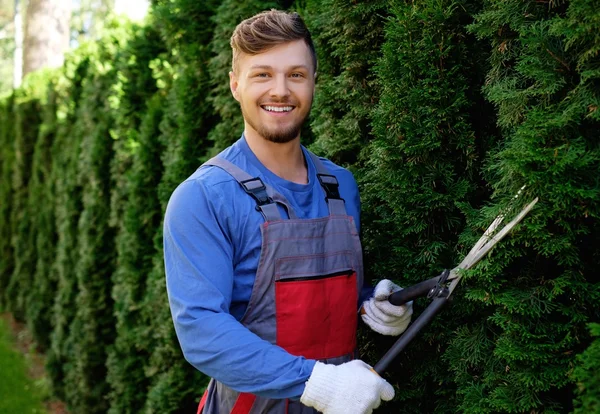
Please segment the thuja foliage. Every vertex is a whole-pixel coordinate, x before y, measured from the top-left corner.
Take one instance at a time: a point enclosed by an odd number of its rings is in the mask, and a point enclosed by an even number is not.
[[[382,412],[592,412],[598,409],[598,354],[597,323],[599,319],[598,243],[598,123],[599,11],[593,1],[545,2],[540,1],[428,0],[319,1],[154,0],[149,20],[141,27],[111,21],[108,33],[95,43],[85,43],[67,57],[65,65],[43,85],[32,81],[0,101],[0,306],[25,319],[42,349],[47,346],[47,365],[54,393],[67,402],[72,412],[149,413],[193,412],[209,380],[185,361],[175,337],[165,289],[161,221],[171,192],[205,160],[240,137],[243,125],[238,103],[231,97],[227,74],[231,69],[229,38],[238,21],[268,8],[296,9],[311,27],[320,61],[313,111],[302,136],[314,151],[352,169],[359,182],[363,203],[362,235],[367,275],[372,279],[391,278],[406,287],[456,265],[498,211],[509,215],[536,195],[541,199],[531,215],[476,269],[466,273],[453,302],[389,368],[385,377],[396,386],[396,399],[378,410]],[[361,357],[374,364],[394,339],[361,333]],[[422,298],[414,304],[417,315],[426,304]]]
[[[112,165],[111,223],[117,232],[115,240],[118,265],[112,275],[113,286],[111,295],[114,301],[114,314],[116,321],[115,341],[109,352],[107,362],[107,378],[110,388],[110,413],[137,413],[144,404],[149,381],[144,372],[151,350],[145,337],[149,333],[141,318],[141,304],[145,291],[147,274],[151,270],[154,251],[153,237],[160,224],[160,207],[156,190],[162,171],[160,156],[162,149],[158,142],[160,132],[158,128],[163,113],[164,93],[159,93],[150,63],[165,52],[164,44],[153,26],[136,28],[128,44],[117,53],[117,82],[112,106],[117,118],[113,136],[117,137]]]
[[[71,367],[66,376],[67,402],[76,412],[105,413],[109,404],[106,398],[109,388],[105,380],[107,371],[106,365],[107,347],[114,342],[115,321],[113,315],[113,309],[111,276],[115,268],[115,256],[114,229],[109,226],[111,185],[110,164],[113,154],[113,139],[109,131],[114,121],[110,107],[111,86],[116,82],[116,71],[113,62],[118,50],[123,47],[129,33],[125,28],[115,27],[105,39],[93,47],[91,53],[91,67],[83,84],[79,116],[83,121],[81,128],[77,133],[81,134],[77,171],[77,182],[82,192],[82,209],[78,224],[77,243],[77,259],[75,265],[76,286],[75,313],[69,333],[74,353]]]
[[[495,191],[493,204],[481,212],[486,221],[502,209],[507,212],[511,198],[525,186],[515,203],[519,206],[537,195],[541,198],[535,210],[508,242],[504,243],[471,276],[467,298],[485,305],[484,317],[478,321],[472,319],[456,332],[448,359],[456,375],[455,380],[461,400],[458,408],[466,412],[523,412],[527,411],[566,412],[571,410],[574,357],[590,344],[586,323],[599,318],[600,281],[595,270],[600,263],[597,251],[600,207],[597,172],[600,168],[600,155],[597,138],[598,118],[595,109],[599,98],[597,53],[600,43],[597,33],[600,12],[588,1],[576,1],[560,4],[534,2],[489,2],[477,17],[471,31],[491,43],[491,64],[485,88],[486,97],[496,105],[503,143],[489,154],[485,174]]]
[[[182,0],[175,3],[179,7],[172,7],[172,2],[156,2],[154,13],[161,36],[170,51],[170,55],[154,63],[153,70],[161,85],[161,99],[153,99],[151,112],[158,114],[159,108],[164,108],[157,135],[161,151],[162,174],[157,181],[156,192],[159,220],[163,215],[172,190],[200,165],[200,160],[210,145],[207,140],[208,132],[214,124],[214,113],[207,99],[207,91],[211,89],[207,65],[211,55],[209,45],[214,29],[213,19],[218,1],[198,2]],[[166,307],[156,307],[156,303],[166,303],[167,299],[164,281],[164,269],[162,243],[162,225],[153,228],[152,241],[153,253],[146,282],[146,292],[140,306],[144,332],[144,344],[152,352],[144,370],[150,381],[144,405],[144,413],[173,413],[181,411],[194,411],[200,396],[209,380],[190,366],[184,359],[175,336],[169,311]]]
[[[15,92],[14,111],[14,128],[11,142],[14,147],[14,158],[10,183],[12,187],[11,214],[9,220],[11,227],[11,242],[14,249],[14,269],[7,284],[5,296],[8,305],[17,319],[24,321],[26,309],[26,298],[32,286],[33,275],[35,271],[36,255],[35,251],[36,229],[32,225],[32,219],[29,209],[28,197],[34,147],[40,125],[40,118],[41,106],[40,97],[36,92],[36,84],[35,79],[30,78],[31,81],[26,83],[19,91]]]
[[[363,241],[366,255],[372,265],[370,269],[376,279],[391,278],[405,286],[436,275],[441,269],[453,267],[457,257],[457,236],[464,227],[469,206],[476,203],[479,184],[478,168],[482,161],[478,154],[487,141],[482,137],[477,140],[476,105],[479,85],[471,80],[481,78],[478,62],[482,59],[481,47],[473,36],[467,35],[465,25],[470,22],[470,14],[476,6],[476,2],[436,1],[412,3],[397,1],[388,3],[390,16],[385,28],[385,36],[380,59],[375,69],[381,92],[378,103],[371,113],[374,137],[367,150],[365,166],[360,177],[363,202]],[[448,374],[449,367],[440,360],[444,344],[468,306],[457,306],[433,324],[390,369],[390,379],[398,386],[397,401],[392,405],[405,412],[453,412],[456,395]],[[392,342],[376,339],[381,353]]]
[[[591,335],[595,337],[594,342],[581,354],[577,356],[577,366],[574,371],[573,375],[577,381],[578,391],[578,396],[575,402],[574,414],[594,413],[600,411],[600,377],[598,374],[600,371],[600,324],[594,323],[590,325]]]
[[[77,181],[78,156],[80,151],[82,125],[84,121],[80,110],[83,84],[90,66],[89,45],[84,45],[67,58],[63,69],[65,85],[58,100],[57,117],[61,118],[51,150],[52,160],[51,180],[54,184],[53,208],[57,232],[56,253],[50,276],[58,282],[53,305],[52,318],[52,332],[50,338],[50,349],[47,355],[47,369],[52,382],[53,393],[62,400],[66,399],[65,375],[73,366],[74,351],[69,333],[71,323],[75,315],[75,297],[77,292],[75,270],[77,255],[77,226],[82,207],[81,189]]]
[[[14,267],[14,251],[11,241],[12,237],[11,224],[12,201],[13,197],[12,184],[12,167],[14,163],[14,148],[13,141],[15,124],[10,121],[14,119],[13,112],[14,98],[12,95],[8,97],[0,100],[0,143],[1,147],[0,156],[0,198],[2,201],[0,204],[0,308],[5,309],[7,306],[6,289],[9,283]]]
[[[379,98],[379,86],[373,68],[380,56],[380,48],[384,38],[384,25],[389,5],[387,0],[352,2],[334,0],[322,1],[308,1],[302,12],[311,32],[318,55],[317,86],[310,124],[315,140],[311,147],[314,152],[342,165],[355,165],[362,151],[372,138],[371,125],[372,111]]]
[[[41,350],[47,350],[50,345],[50,337],[52,330],[51,313],[57,281],[52,272],[52,265],[54,260],[57,236],[53,204],[54,184],[51,178],[52,166],[52,158],[51,151],[57,127],[57,103],[59,86],[54,73],[48,80],[48,88],[39,88],[48,92],[42,110],[42,118],[33,154],[32,168],[28,194],[28,214],[35,239],[32,248],[35,253],[35,272],[32,277],[31,288],[27,291],[26,302],[26,319],[28,327]]]

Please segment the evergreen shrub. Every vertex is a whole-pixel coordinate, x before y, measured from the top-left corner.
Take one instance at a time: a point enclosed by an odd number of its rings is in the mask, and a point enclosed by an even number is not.
[[[511,214],[536,195],[541,199],[529,216],[474,269],[465,273],[452,302],[390,366],[385,376],[396,388],[396,398],[377,411],[413,413],[598,412],[600,390],[598,386],[600,298],[599,203],[600,10],[594,0],[547,1],[435,0],[312,1],[153,0],[149,19],[141,26],[110,19],[103,37],[80,45],[57,72],[28,76],[23,87],[0,99],[0,306],[28,324],[40,349],[46,349],[53,392],[75,413],[193,413],[209,379],[185,362],[175,335],[166,294],[162,244],[162,219],[171,191],[206,160],[239,138],[243,125],[240,109],[229,91],[230,35],[241,19],[271,8],[298,10],[311,29],[320,61],[313,110],[302,132],[304,145],[353,171],[362,194],[362,234],[367,280],[389,278],[406,287],[455,266],[498,213]],[[396,340],[360,329],[360,357],[374,364]],[[421,298],[414,303],[415,318],[427,303]]]

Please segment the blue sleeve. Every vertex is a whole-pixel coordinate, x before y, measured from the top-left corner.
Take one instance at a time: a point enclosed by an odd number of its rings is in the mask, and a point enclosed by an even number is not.
[[[186,360],[203,373],[240,392],[248,392],[269,398],[299,398],[312,371],[315,361],[291,355],[279,347],[263,340],[251,332],[229,313],[233,287],[233,246],[224,216],[228,200],[222,200],[223,194],[210,194],[210,188],[196,181],[187,181],[178,187],[169,201],[164,221],[164,253],[168,296],[176,332]]]

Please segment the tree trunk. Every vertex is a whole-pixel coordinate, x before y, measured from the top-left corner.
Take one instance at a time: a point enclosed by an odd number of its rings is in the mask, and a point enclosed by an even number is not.
[[[29,0],[27,8],[23,61],[23,75],[44,67],[58,67],[63,64],[65,51],[69,46],[70,33],[69,25],[71,13],[71,2],[62,0]]]
[[[23,20],[21,11],[22,7],[19,0],[15,0],[14,27],[14,38],[15,44],[13,78],[13,87],[17,89],[20,85],[22,80],[23,62],[23,29],[22,31]]]

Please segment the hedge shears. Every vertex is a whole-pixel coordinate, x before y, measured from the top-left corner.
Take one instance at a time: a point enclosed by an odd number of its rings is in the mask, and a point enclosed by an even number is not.
[[[388,300],[394,305],[399,306],[419,297],[427,295],[432,301],[429,305],[408,328],[374,367],[374,371],[381,375],[392,361],[399,355],[425,325],[429,323],[449,299],[452,293],[462,278],[462,271],[472,268],[477,263],[499,242],[525,217],[537,202],[539,198],[535,198],[511,221],[500,230],[496,231],[504,218],[504,213],[499,214],[459,265],[452,269],[443,271],[440,275],[391,294]]]

